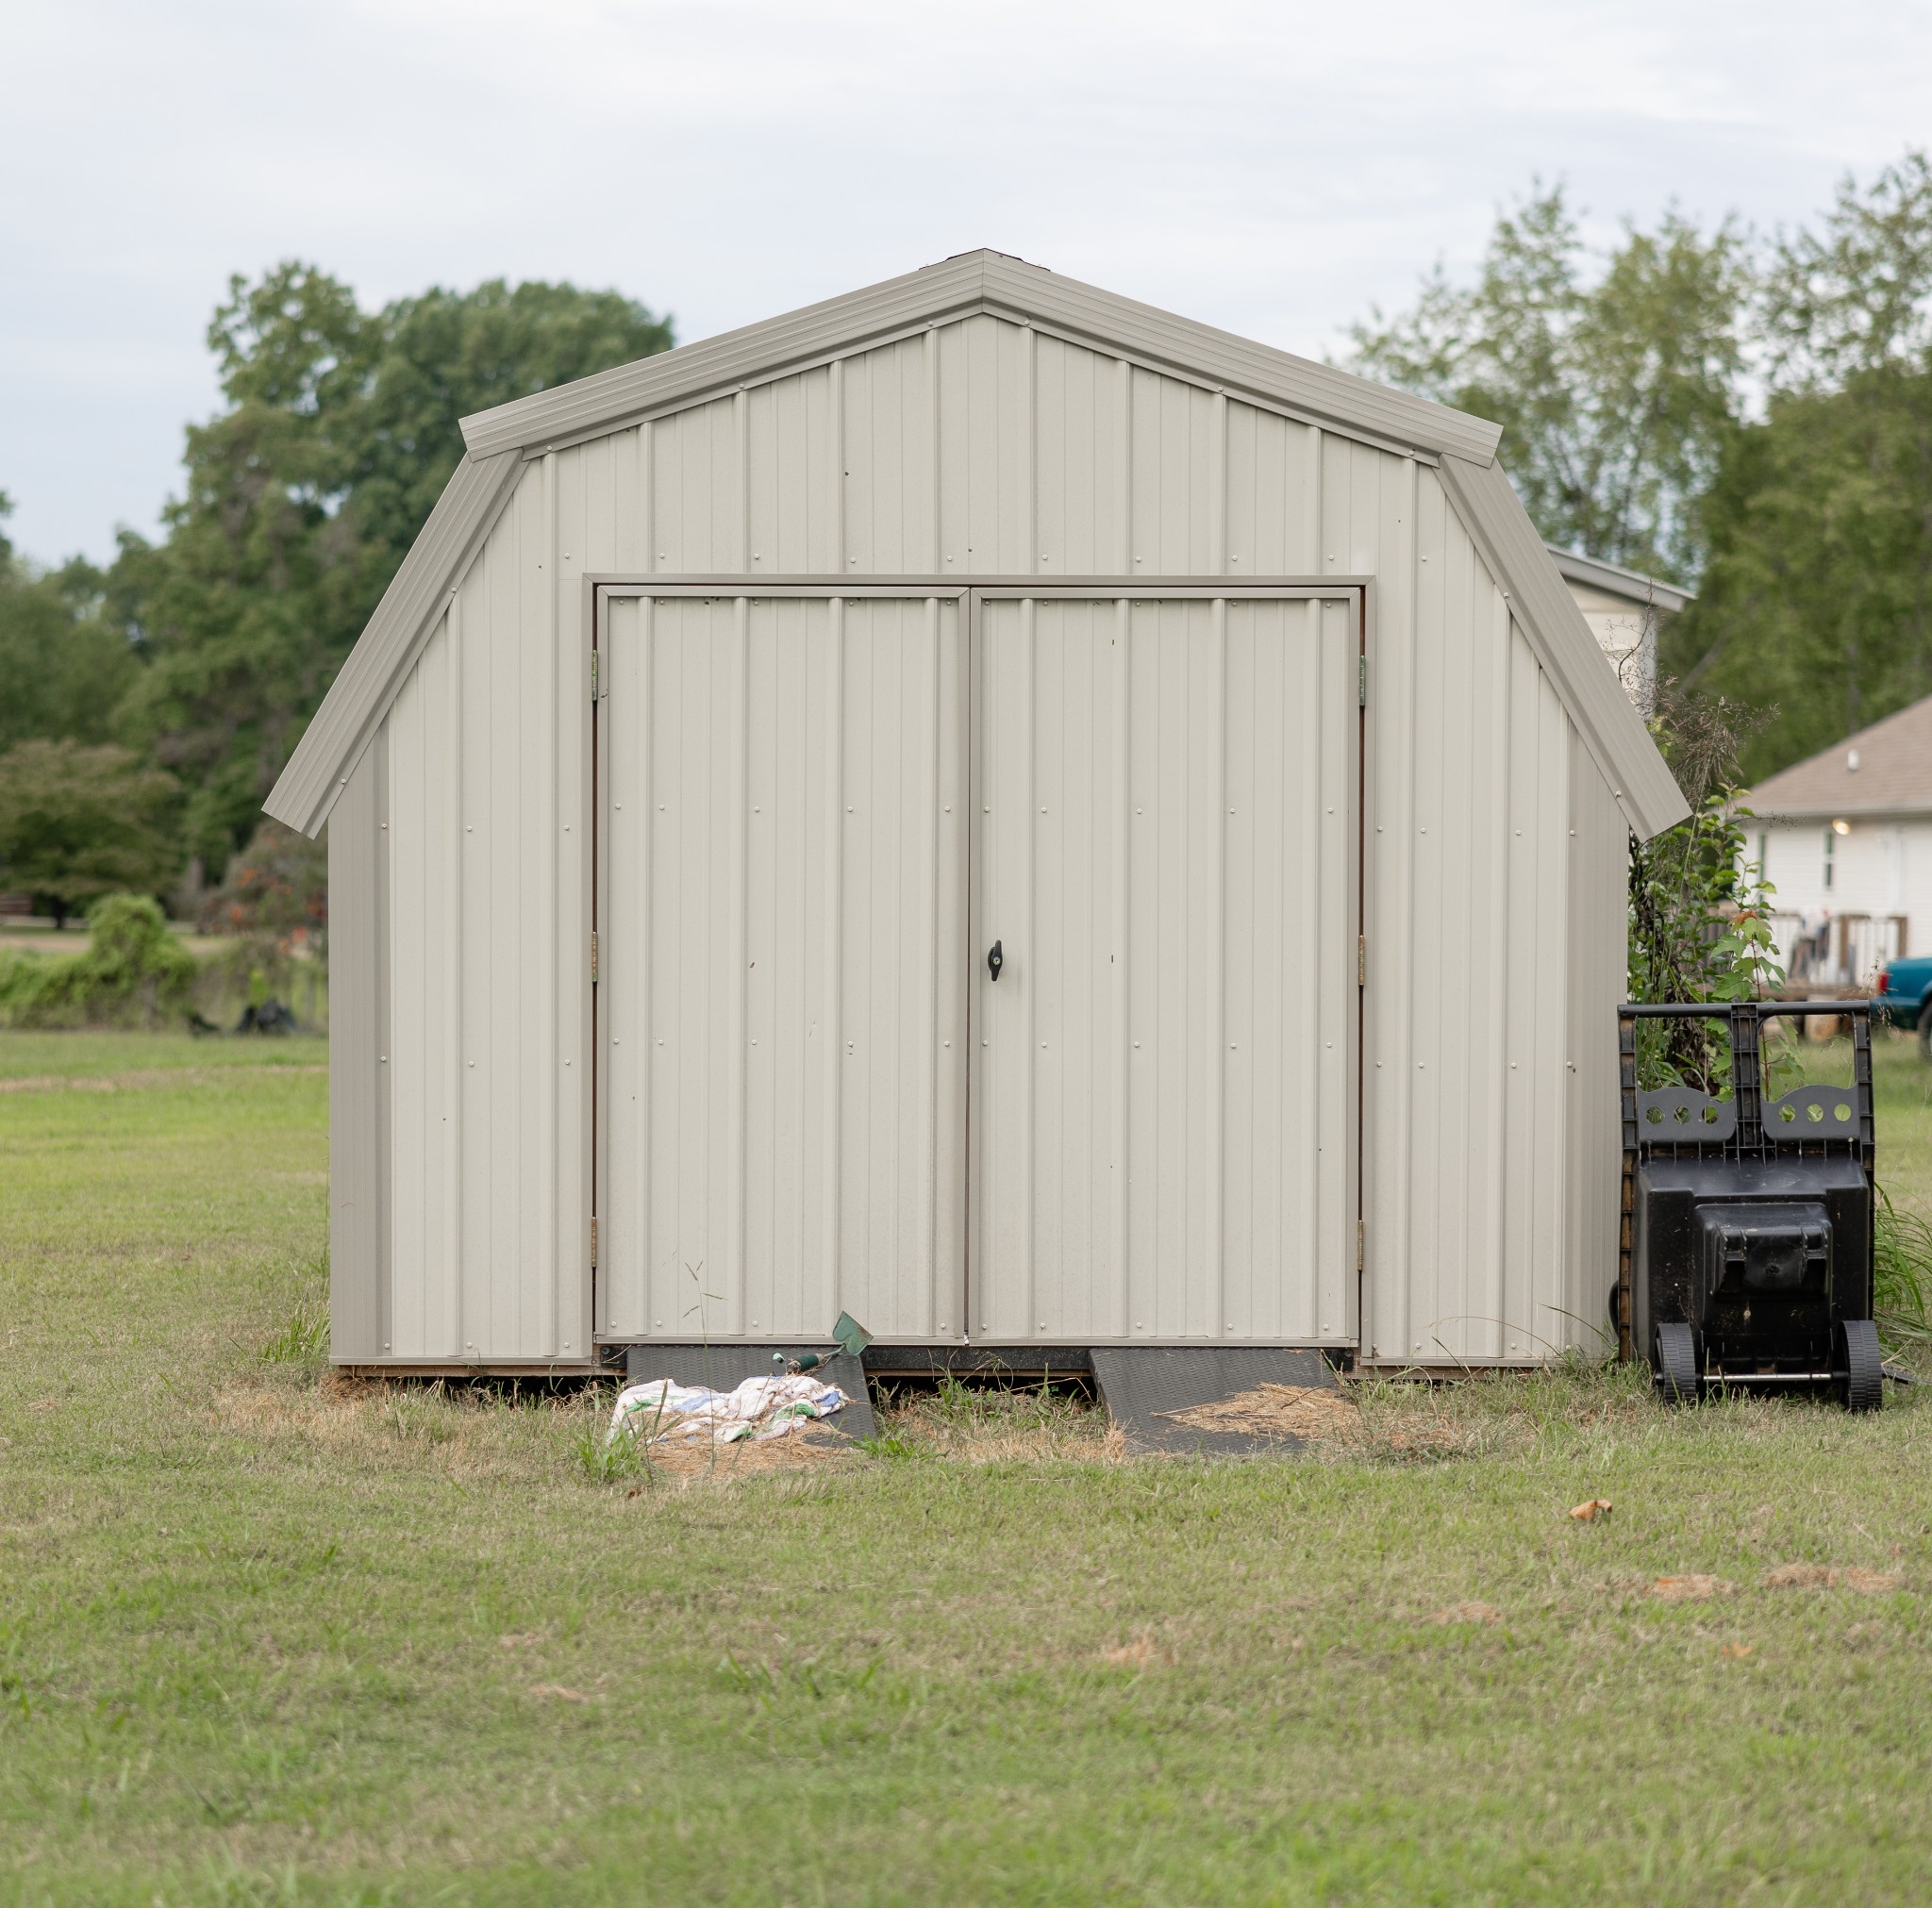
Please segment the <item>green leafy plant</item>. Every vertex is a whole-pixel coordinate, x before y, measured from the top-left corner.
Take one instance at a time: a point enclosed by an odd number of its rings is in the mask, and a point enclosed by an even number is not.
[[[1900,1212],[1881,1186],[1876,1219],[1874,1264],[1874,1312],[1884,1338],[1893,1343],[1932,1343],[1932,1319],[1927,1316],[1927,1302],[1932,1300],[1932,1222],[1916,1212]]]
[[[1640,1022],[1639,1076],[1647,1088],[1675,1082],[1715,1094],[1728,1089],[1732,1055],[1721,1015],[1728,1005],[1774,993],[1785,981],[1767,916],[1774,891],[1759,865],[1746,860],[1747,830],[1754,814],[1730,778],[1742,739],[1765,720],[1764,714],[1717,698],[1688,698],[1665,682],[1656,693],[1650,724],[1693,810],[1688,820],[1648,842],[1630,840],[1628,971],[1629,998],[1640,1003],[1709,1003],[1717,1018]]]
[[[647,1444],[628,1425],[608,1435],[594,1415],[580,1422],[572,1433],[571,1458],[586,1483],[600,1485],[640,1479],[649,1483],[656,1481],[656,1470],[649,1456]]]
[[[90,1025],[161,1025],[183,1018],[197,971],[196,961],[171,931],[158,904],[146,895],[114,894],[102,898],[91,911],[92,938],[85,953],[51,957],[35,952],[0,952],[0,1023],[25,1028]]]

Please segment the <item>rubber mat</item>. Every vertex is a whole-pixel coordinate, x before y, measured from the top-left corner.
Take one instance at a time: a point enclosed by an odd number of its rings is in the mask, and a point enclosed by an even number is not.
[[[773,1352],[777,1352],[788,1359],[828,1349],[823,1345],[749,1345],[738,1343],[723,1346],[628,1346],[626,1357],[627,1381],[633,1385],[667,1377],[683,1385],[707,1385],[718,1391],[729,1391],[748,1377],[774,1375]],[[865,1376],[858,1360],[841,1352],[810,1373],[837,1385],[849,1401],[841,1410],[821,1421],[820,1428],[853,1439],[875,1435],[877,1430]]]
[[[1256,1347],[1149,1347],[1092,1348],[1091,1356],[1094,1381],[1113,1421],[1124,1430],[1131,1449],[1146,1452],[1244,1454],[1299,1449],[1306,1440],[1201,1430],[1175,1422],[1168,1414],[1217,1402],[1266,1384],[1333,1389],[1336,1376],[1319,1351]]]

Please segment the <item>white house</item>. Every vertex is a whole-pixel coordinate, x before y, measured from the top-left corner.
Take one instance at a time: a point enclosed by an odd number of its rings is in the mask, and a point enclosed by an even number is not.
[[[1765,780],[1748,798],[1757,815],[1754,850],[1775,891],[1775,930],[1790,978],[1824,985],[1869,987],[1878,964],[1932,943],[1932,695]]]

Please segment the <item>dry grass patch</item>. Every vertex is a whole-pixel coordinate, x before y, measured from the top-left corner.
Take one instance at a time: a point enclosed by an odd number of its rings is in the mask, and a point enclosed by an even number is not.
[[[1358,1405],[1342,1388],[1264,1384],[1217,1402],[1158,1415],[1197,1430],[1266,1438],[1318,1439],[1324,1436],[1355,1437],[1360,1434],[1363,1419]]]
[[[1881,1571],[1860,1567],[1839,1567],[1790,1562],[1767,1571],[1763,1580],[1766,1588],[1847,1588],[1865,1595],[1880,1594],[1904,1587],[1902,1574]]]

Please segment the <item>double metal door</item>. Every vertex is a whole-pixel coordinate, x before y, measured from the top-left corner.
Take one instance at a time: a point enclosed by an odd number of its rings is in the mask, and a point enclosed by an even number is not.
[[[1117,595],[1047,587],[760,590],[607,585],[599,605],[598,1333],[608,1339],[821,1337],[842,1308],[884,1338],[1000,1342],[1348,1341],[1355,1330],[1359,599],[1177,585]]]

